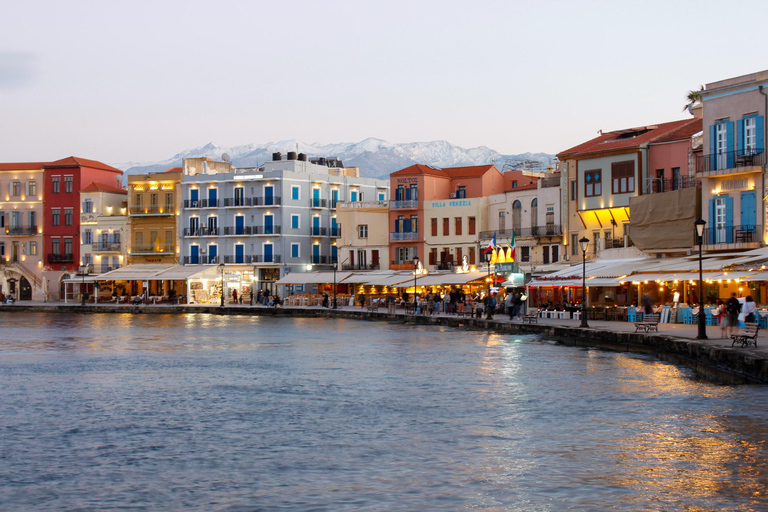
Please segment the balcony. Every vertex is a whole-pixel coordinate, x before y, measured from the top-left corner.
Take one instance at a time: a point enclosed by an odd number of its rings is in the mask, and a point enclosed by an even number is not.
[[[620,238],[610,238],[604,239],[604,249],[610,249],[630,247],[635,246],[629,236],[625,236]]]
[[[273,225],[271,226],[252,226],[252,234],[257,235],[276,235],[281,234],[281,225]]]
[[[93,246],[93,250],[97,252],[121,252],[121,243],[98,243]]]
[[[414,241],[419,240],[419,232],[398,232],[392,233],[391,231],[390,236],[390,241]]]
[[[418,200],[396,200],[394,201],[390,201],[390,207],[393,209],[418,209]]]
[[[690,188],[701,187],[701,180],[691,176],[681,176],[676,179],[672,178],[668,179],[654,178],[650,178],[646,184],[644,194],[660,193]]]
[[[242,226],[240,227],[224,227],[224,235],[227,236],[248,235],[255,234],[253,226]]]
[[[731,226],[711,228],[705,228],[704,239],[704,249],[712,250],[719,249],[735,249],[756,248],[760,246],[763,230],[761,225],[739,225],[737,226]]]
[[[175,248],[173,244],[150,244],[148,245],[132,245],[130,248],[130,253],[133,255],[145,255],[168,254],[174,254]]]
[[[325,199],[313,198],[311,199],[310,200],[310,207],[313,208],[324,208],[328,207],[328,200]]]
[[[215,228],[195,228],[197,229],[184,228],[183,232],[183,236],[188,237],[214,236],[219,236],[219,227]]]
[[[244,255],[238,259],[238,257],[234,255],[225,255],[223,258],[223,262],[227,264],[249,264],[254,262],[255,255]]]
[[[270,197],[272,198],[264,197],[253,197],[252,200],[253,203],[252,206],[281,206],[281,197],[277,196]]]
[[[221,256],[214,256],[209,258],[206,254],[200,254],[193,263],[191,256],[185,256],[182,260],[184,265],[199,265],[218,264],[222,262]]]
[[[253,263],[281,263],[281,255],[273,255],[266,260],[264,255],[253,255]]]
[[[339,224],[338,226],[330,228],[330,236],[338,238],[342,236],[341,233],[341,227]]]
[[[537,226],[529,228],[523,228],[518,231],[515,231],[516,236],[521,237],[544,237],[559,236],[563,234],[561,225],[548,224],[544,226]],[[499,235],[497,233],[497,240]]]
[[[453,269],[457,264],[452,261],[440,261],[435,264],[437,270],[453,270]]]
[[[137,216],[172,216],[176,214],[176,208],[172,205],[166,205],[162,206],[158,205],[150,205],[146,206],[130,206],[128,210],[130,215]]]
[[[765,152],[761,149],[753,149],[751,150],[744,150],[732,151],[715,154],[697,156],[696,163],[696,170],[698,177],[705,177],[729,174],[748,172],[760,171],[765,162]]]
[[[512,238],[513,232],[520,236],[519,234],[521,230],[519,229],[515,230],[511,229],[504,229],[502,230],[481,231],[479,237],[482,241],[482,239],[492,239],[495,233],[498,239],[501,238]]]
[[[311,227],[311,236],[316,236],[314,237],[323,236],[328,236],[328,232],[329,228],[321,227],[313,227],[315,226]]]
[[[380,270],[380,264],[370,264],[366,265],[358,264],[356,265],[344,264],[341,269],[345,271],[364,270]]]
[[[48,254],[47,259],[48,263],[52,264],[59,263],[73,263],[74,261],[73,254]]]
[[[13,235],[26,235],[24,236],[34,235],[38,234],[38,226],[15,226],[6,228],[6,234]]]
[[[330,264],[330,256],[322,255],[313,255],[311,258],[311,263],[314,264]]]
[[[253,204],[254,198],[250,197],[245,197],[241,198],[227,198],[223,199],[224,205],[226,207],[235,207],[252,206]]]

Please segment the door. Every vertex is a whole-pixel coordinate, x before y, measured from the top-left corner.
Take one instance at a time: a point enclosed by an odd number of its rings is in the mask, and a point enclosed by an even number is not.
[[[273,244],[264,244],[263,247],[264,258],[264,262],[272,262],[273,260]]]
[[[312,206],[315,207],[319,207],[320,205],[320,189],[318,188],[313,188],[312,193]]]
[[[726,123],[718,123],[716,129],[716,142],[717,164],[717,169],[724,169],[728,168],[727,161],[727,146],[728,142],[727,137],[727,127]]]
[[[332,259],[331,263],[334,264],[338,262],[338,248],[335,244],[331,248],[331,255]]]
[[[371,264],[373,268],[378,268],[379,264],[379,251],[377,250],[372,250],[371,257]]]
[[[312,236],[320,236],[320,217],[313,217],[312,220]]]
[[[334,189],[332,192],[332,203],[331,207],[334,208],[336,208],[336,204],[338,201],[339,192],[338,189]]]
[[[19,242],[17,241],[13,241],[11,247],[11,262],[14,263],[18,262],[19,258]]]
[[[312,261],[314,264],[318,264],[320,260],[320,246],[316,244],[312,246]]]
[[[197,245],[192,245],[190,248],[190,264],[194,265],[199,264],[199,246]]]
[[[235,247],[235,263],[244,263],[244,245],[242,244],[236,244]]]
[[[726,213],[726,197],[719,197],[715,199],[715,243],[726,243],[727,237],[727,233],[726,224],[727,220]]]
[[[194,208],[198,207],[199,195],[199,190],[197,189],[191,189],[190,192],[190,204],[192,208]]]
[[[197,217],[190,217],[189,222],[189,235],[192,236],[198,236],[199,224],[199,218]]]
[[[32,288],[28,280],[22,275],[19,282],[19,300],[32,300]]]
[[[217,245],[213,244],[212,244],[208,246],[208,263],[210,264],[217,263],[217,249],[218,249]]]
[[[208,226],[209,234],[212,235],[217,235],[218,222],[216,216],[212,216],[208,218]]]
[[[208,206],[211,207],[217,207],[217,189],[215,188],[209,188],[208,191],[208,202],[209,202]]]
[[[240,235],[244,234],[244,216],[240,215],[236,216],[235,217],[235,234]]]
[[[365,251],[363,250],[358,250],[358,256],[359,268],[365,270],[363,269],[367,269],[367,256]]]
[[[338,228],[337,219],[333,216],[331,219],[331,236],[334,237],[338,236]]]
[[[740,234],[744,241],[757,241],[756,210],[756,191],[752,191],[742,192],[740,200],[741,209],[740,216],[740,228],[736,228],[739,235]]]
[[[264,234],[272,235],[274,230],[273,221],[273,215],[264,215]]]
[[[234,200],[235,206],[242,206],[244,205],[243,194],[243,188],[241,187],[237,187],[235,188],[234,189]]]
[[[269,206],[274,204],[274,187],[272,186],[265,186],[264,189],[264,204]]]

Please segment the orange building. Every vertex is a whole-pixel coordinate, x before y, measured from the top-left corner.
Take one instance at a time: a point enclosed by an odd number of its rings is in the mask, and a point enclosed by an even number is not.
[[[390,269],[409,269],[413,267],[413,260],[416,256],[422,259],[430,252],[427,246],[430,235],[426,229],[425,206],[432,209],[441,208],[448,214],[453,210],[473,206],[468,199],[485,197],[505,191],[503,174],[493,165],[472,166],[441,169],[425,165],[417,164],[390,174],[390,191],[391,197],[389,210],[390,248]],[[485,214],[477,201],[477,215],[467,215],[465,235],[473,237],[473,245],[477,244],[477,237],[485,224]],[[462,215],[468,214],[463,210]]]

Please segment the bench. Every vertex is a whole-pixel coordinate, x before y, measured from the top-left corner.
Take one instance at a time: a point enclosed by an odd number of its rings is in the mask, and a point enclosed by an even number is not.
[[[660,314],[656,313],[657,314],[646,314],[643,321],[639,322],[635,322],[636,332],[638,332],[642,330],[647,333],[647,332],[654,331],[658,332],[658,326],[660,319]]]
[[[379,303],[377,302],[367,305],[366,308],[368,312],[377,312],[379,307]]]
[[[520,315],[521,318],[523,323],[537,323],[539,315],[539,311],[536,309],[534,309],[524,314]]]
[[[757,339],[759,328],[759,323],[749,323],[745,325],[744,332],[736,335],[731,335],[732,342],[732,346],[736,346],[736,344],[740,344],[742,348],[752,345],[757,346]]]

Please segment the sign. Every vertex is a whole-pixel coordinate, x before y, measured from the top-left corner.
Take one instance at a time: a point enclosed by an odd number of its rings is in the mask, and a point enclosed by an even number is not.
[[[521,273],[510,273],[507,279],[511,286],[516,287],[523,287],[525,284],[525,274]]]
[[[509,263],[497,263],[495,264],[495,268],[496,272],[515,272],[516,270],[516,264],[515,262],[511,262]]]
[[[437,201],[431,202],[431,207],[436,208],[440,208],[448,206],[449,207],[468,206],[472,206],[471,200],[467,199],[460,199],[462,200]]]
[[[499,287],[491,287],[490,289],[491,293],[493,293],[497,294],[499,291]]]
[[[148,288],[149,284],[149,281],[143,281],[143,286],[144,288]]]

